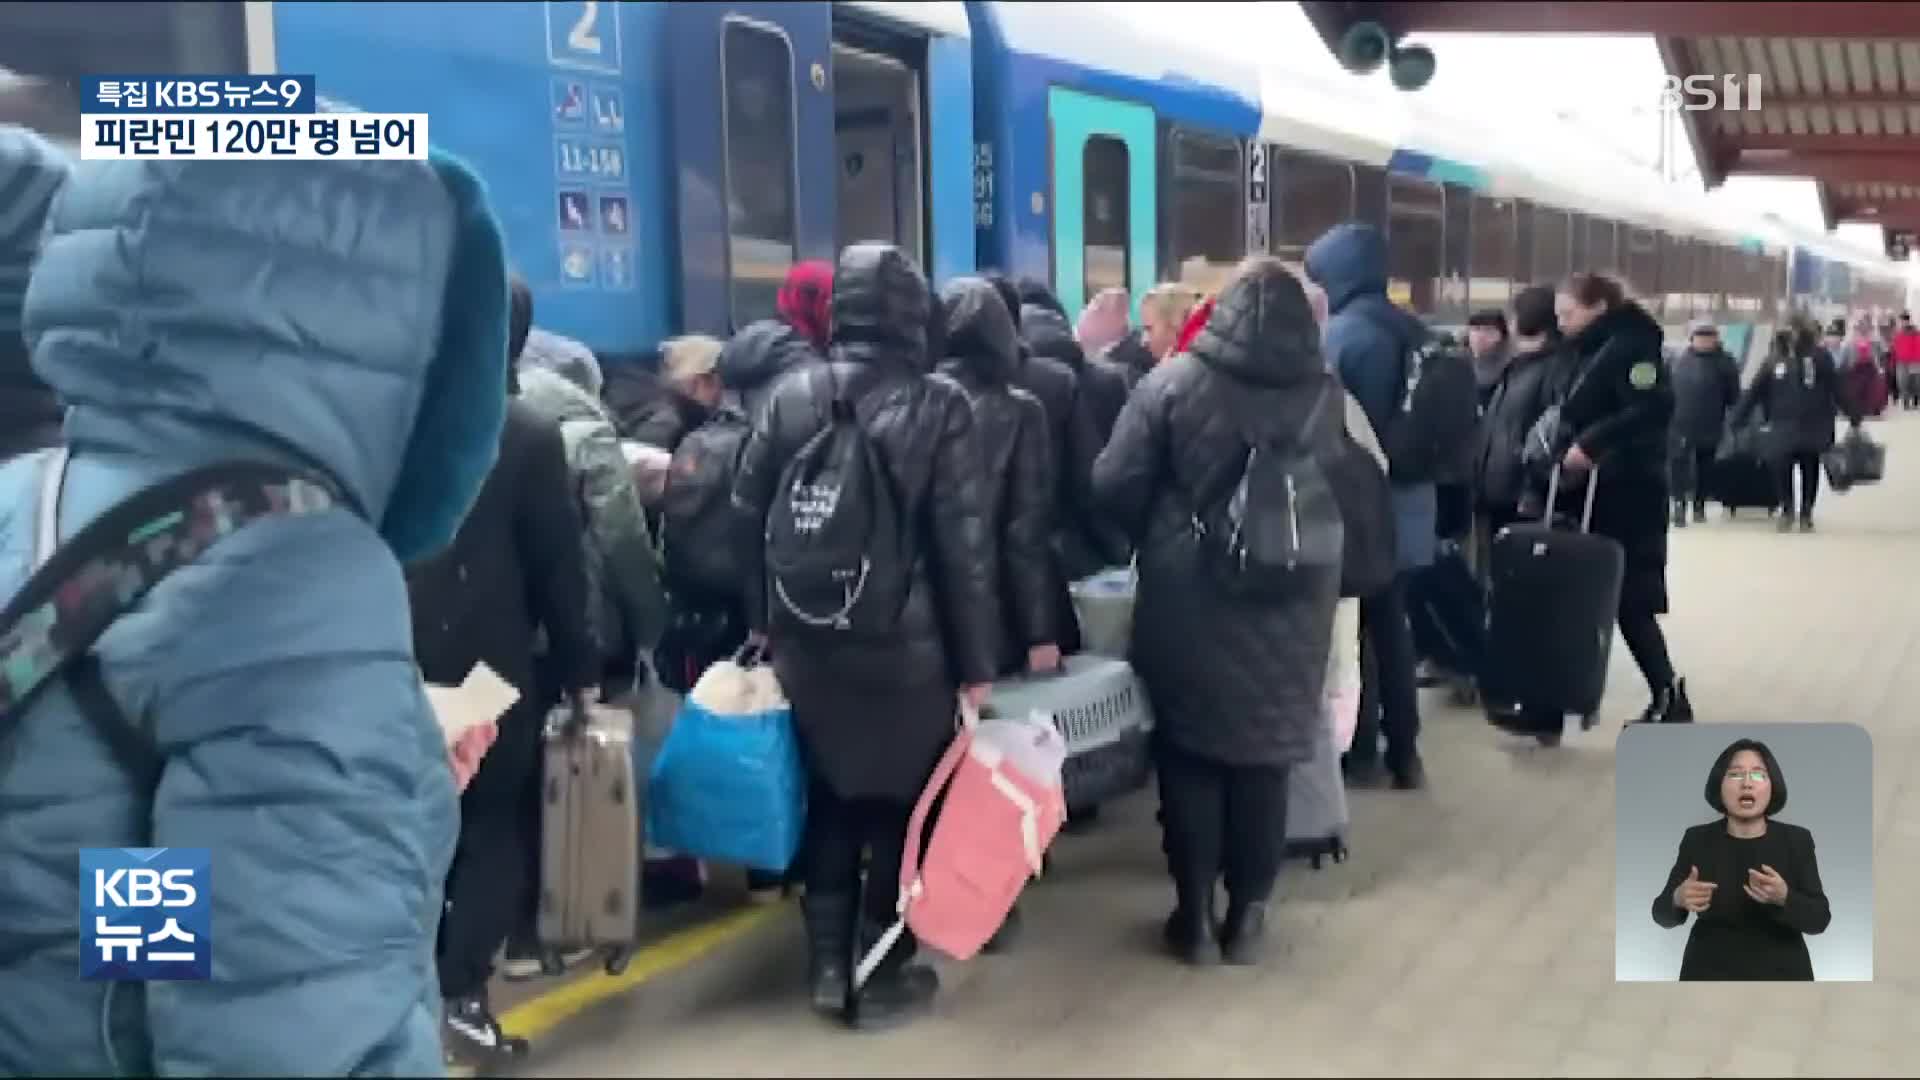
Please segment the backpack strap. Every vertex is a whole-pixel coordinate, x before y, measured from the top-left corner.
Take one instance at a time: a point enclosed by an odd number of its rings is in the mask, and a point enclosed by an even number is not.
[[[35,526],[34,570],[0,612],[0,739],[18,725],[35,696],[64,674],[79,706],[129,772],[149,786],[157,780],[160,760],[150,735],[131,722],[111,696],[91,649],[106,629],[173,571],[194,561],[217,541],[266,516],[322,512],[344,504],[328,483],[280,467],[254,463],[219,464],[187,472],[136,493],[104,512],[63,545],[58,543],[58,512],[68,459],[63,449],[43,458]]]

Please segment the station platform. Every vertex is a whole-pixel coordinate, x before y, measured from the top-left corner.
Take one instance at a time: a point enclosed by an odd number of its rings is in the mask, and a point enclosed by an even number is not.
[[[562,1076],[1895,1076],[1912,1070],[1902,1045],[1920,998],[1920,710],[1907,695],[1920,687],[1920,414],[1894,412],[1868,429],[1890,449],[1887,481],[1843,494],[1821,492],[1817,533],[1778,535],[1764,514],[1750,512],[1673,532],[1670,577],[1675,610],[1665,623],[1701,722],[1855,721],[1871,732],[1874,746],[1876,981],[1806,985],[1617,984],[1614,979],[1614,741],[1647,694],[1623,646],[1615,649],[1604,723],[1552,750],[1498,732],[1436,691],[1423,696],[1428,790],[1355,792],[1350,861],[1318,871],[1289,865],[1275,910],[1276,953],[1263,969],[1183,969],[1157,951],[1157,929],[1171,902],[1148,793],[1111,808],[1092,829],[1057,842],[1053,873],[1026,893],[1024,936],[1011,952],[941,969],[946,984],[933,1016],[893,1034],[858,1035],[816,1019],[802,999],[803,943],[792,904],[726,910],[642,953],[624,980],[586,974],[559,984],[499,991],[507,1025],[537,1040],[517,1075]]]

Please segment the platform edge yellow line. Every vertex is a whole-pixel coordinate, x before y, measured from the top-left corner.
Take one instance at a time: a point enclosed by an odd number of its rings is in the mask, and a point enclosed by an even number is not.
[[[599,971],[570,981],[507,1010],[500,1018],[502,1030],[534,1041],[594,1005],[682,967],[753,930],[790,907],[787,903],[746,908],[686,929],[636,951],[626,970],[616,977]]]

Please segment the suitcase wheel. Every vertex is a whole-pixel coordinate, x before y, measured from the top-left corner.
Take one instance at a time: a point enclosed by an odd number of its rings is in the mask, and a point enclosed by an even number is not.
[[[628,967],[635,951],[630,947],[617,947],[609,951],[605,959],[604,970],[610,976],[620,976]]]
[[[1558,732],[1542,732],[1536,734],[1535,738],[1542,747],[1558,747],[1562,741],[1562,734]]]
[[[557,977],[565,973],[565,965],[560,953],[553,949],[542,949],[539,958],[542,974],[548,977]]]

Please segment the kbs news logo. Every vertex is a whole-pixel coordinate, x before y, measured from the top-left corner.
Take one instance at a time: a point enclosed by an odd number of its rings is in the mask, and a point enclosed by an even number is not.
[[[1759,74],[1695,75],[1682,77],[1669,74],[1663,77],[1661,99],[1664,106],[1682,111],[1759,111],[1762,107],[1762,78]]]
[[[207,980],[211,975],[210,894],[210,850],[189,848],[81,849],[79,856],[80,975],[83,979],[120,981]]]

